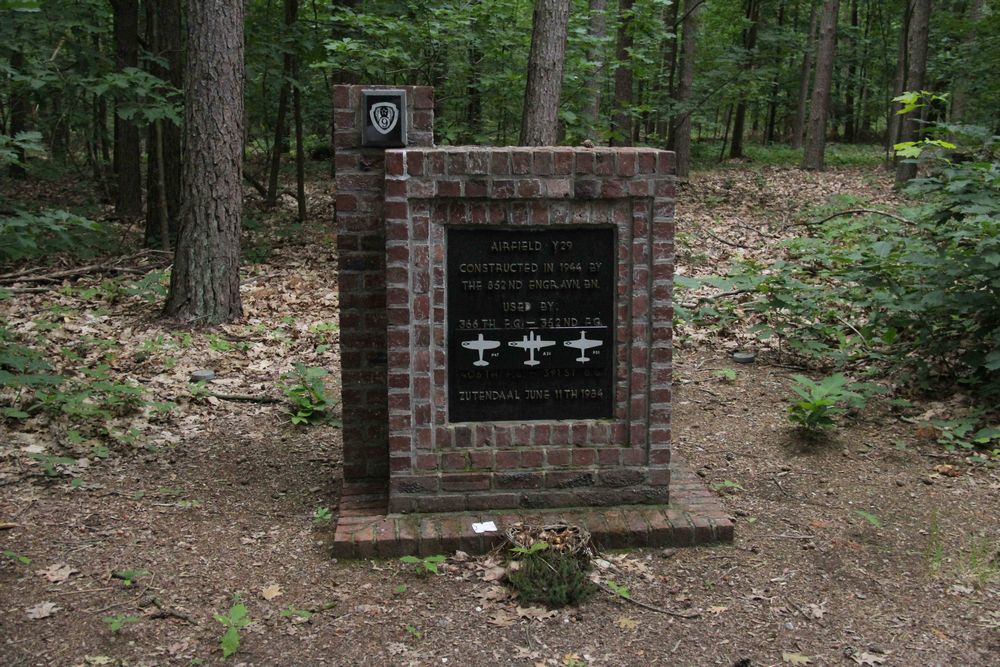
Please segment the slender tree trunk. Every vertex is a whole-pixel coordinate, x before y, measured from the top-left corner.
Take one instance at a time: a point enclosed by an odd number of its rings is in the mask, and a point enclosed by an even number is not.
[[[908,64],[905,88],[909,91],[921,91],[924,87],[928,50],[929,21],[931,12],[931,0],[914,0],[913,11],[908,42]],[[902,142],[918,140],[920,132],[920,119],[917,114],[911,113],[903,117],[901,136]],[[901,186],[917,175],[917,163],[899,160],[897,164],[896,173],[896,185]]]
[[[907,46],[912,18],[913,0],[905,0],[904,5],[904,14],[900,33],[894,91],[894,97],[903,93],[906,86],[907,62],[909,52]],[[892,147],[900,141],[901,123],[901,117],[895,113],[899,105],[890,102],[888,112],[886,147],[887,163],[892,165]]]
[[[817,22],[816,7],[814,0],[810,0],[810,23],[800,73],[798,102],[792,130],[791,145],[796,148],[801,147],[804,136],[805,123],[809,94],[809,86],[811,75],[813,54],[816,37]]]
[[[953,90],[949,120],[953,123],[959,123],[964,119],[967,97],[967,81],[958,78],[953,84]],[[983,18],[984,0],[973,0],[969,9],[969,19],[971,26],[963,38],[964,47],[971,50],[977,35],[977,24]]]
[[[815,80],[813,89],[802,168],[807,169],[823,169],[824,163],[826,129],[835,52],[839,0],[825,0],[820,30]]]
[[[13,82],[9,100],[10,111],[9,121],[10,135],[14,136],[27,130],[30,113],[30,106],[26,86],[18,82]],[[25,164],[25,153],[19,147],[16,151],[18,161],[8,164],[8,174],[13,178],[24,179],[27,175]],[[12,70],[20,72],[24,67],[25,62],[23,53],[19,48],[12,52],[10,63]]]
[[[772,78],[769,99],[764,137],[764,144],[769,145],[774,141],[776,130],[778,102],[780,87],[780,72],[782,68],[776,67]],[[784,25],[786,2],[782,0],[779,5],[777,22],[779,33]],[[781,53],[774,53],[775,61],[782,61],[785,59]]]
[[[292,77],[293,61],[294,55],[289,49],[289,36],[291,28],[296,22],[298,6],[297,0],[284,0],[284,23],[285,29],[283,42],[285,51],[283,56],[282,75],[282,82],[279,94],[279,101],[274,130],[274,141],[272,147],[267,192],[265,203],[267,207],[272,208],[277,205],[281,159],[287,135],[287,122],[288,100],[291,90],[289,81]]]
[[[864,141],[871,136],[870,118],[867,110],[869,94],[868,79],[868,64],[870,49],[869,37],[870,39],[874,13],[866,1],[865,24],[863,36],[863,44],[859,69],[859,87],[857,111],[855,115],[855,137],[860,141]]]
[[[588,52],[588,60],[596,65],[587,82],[588,99],[584,111],[587,119],[590,132],[594,133],[599,123],[601,106],[605,66],[604,62],[606,50],[604,44],[607,33],[606,0],[589,0],[590,26],[590,36],[594,44]]]
[[[632,131],[632,121],[631,110],[633,99],[633,72],[629,53],[633,44],[632,26],[633,22],[633,0],[619,0],[619,21],[616,45],[616,67],[614,75],[614,107],[612,116],[610,145],[625,146],[631,145]]]
[[[147,135],[147,196],[145,242],[148,247],[167,247],[176,241],[180,203],[181,144],[180,126],[163,118],[150,125]],[[148,48],[167,63],[166,68],[151,62],[150,67],[152,73],[168,82],[180,91],[183,87],[183,56],[181,14],[181,0],[146,0],[147,38]],[[161,238],[164,226],[168,234],[166,242]]]
[[[679,61],[679,39],[680,34],[678,20],[680,16],[680,0],[675,0],[670,8],[664,15],[664,30],[672,36],[665,39],[661,51],[663,52],[658,85],[654,93],[657,99],[650,105],[655,111],[655,116],[647,111],[643,114],[647,117],[646,131],[647,137],[657,133],[669,146],[674,140],[669,136],[669,132],[673,125],[673,119],[661,119],[660,109],[664,106],[661,101],[667,98],[677,99],[677,72]],[[662,70],[666,70],[666,76]]]
[[[117,213],[122,216],[139,216],[143,213],[141,175],[141,143],[139,129],[134,123],[123,119],[115,113],[114,169],[117,177],[116,208]],[[114,35],[116,50],[116,70],[121,71],[127,68],[138,66],[138,0],[111,0],[114,11]]]
[[[244,46],[244,0],[188,0],[187,26],[188,44],[185,83],[185,152],[182,182],[183,200],[180,229],[165,313],[186,323],[204,325],[236,320],[242,315],[239,282],[240,237],[242,204],[242,177]]]
[[[746,11],[746,17],[750,24],[743,34],[743,44],[746,54],[746,60],[743,68],[748,79],[754,69],[754,56],[753,52],[756,47],[759,23],[760,0],[747,0]],[[744,130],[747,107],[747,101],[744,93],[740,98],[737,104],[733,122],[733,126],[730,153],[730,158],[743,158],[743,146]]]
[[[566,0],[535,0],[532,39],[529,57],[527,83],[523,106],[520,140],[520,145],[555,145],[558,133],[558,113],[561,95],[570,1]]]
[[[696,53],[697,15],[703,0],[685,0],[682,24],[682,39],[680,61],[680,73],[677,99],[682,111],[675,118],[675,124],[671,132],[671,136],[676,156],[676,174],[678,178],[688,178],[690,170],[691,138],[691,123],[692,109],[686,107],[691,102],[694,79],[694,66]]]
[[[857,139],[855,133],[855,103],[856,65],[858,54],[858,41],[857,36],[859,25],[858,0],[851,0],[850,9],[851,27],[850,38],[851,42],[846,77],[844,84],[844,130],[843,139],[845,143],[854,143]]]
[[[292,91],[296,149],[296,173],[298,221],[305,222],[307,215],[306,198],[305,194],[304,151],[303,120],[302,116],[301,93],[300,87],[296,85]],[[297,53],[293,63],[292,77],[298,82],[299,76],[299,59]],[[297,4],[299,0],[290,0]]]

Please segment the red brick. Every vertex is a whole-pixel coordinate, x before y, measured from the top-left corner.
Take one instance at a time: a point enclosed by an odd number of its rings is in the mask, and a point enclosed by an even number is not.
[[[520,467],[525,468],[540,468],[543,466],[545,457],[543,450],[525,450],[520,453]]]
[[[388,151],[385,156],[385,174],[391,176],[400,176],[404,175],[403,151]]]
[[[467,473],[463,474],[446,474],[441,477],[441,487],[442,491],[480,491],[489,489],[491,481],[489,473]]]
[[[416,86],[412,88],[413,94],[413,105],[414,109],[427,110],[432,110],[434,107],[434,91],[433,87],[427,86]]]
[[[587,466],[595,464],[597,458],[595,449],[574,449],[572,452],[572,466]]]
[[[508,450],[504,451],[497,451],[495,454],[495,465],[497,470],[508,470],[518,467],[520,462],[520,452],[513,450]]]
[[[511,173],[517,175],[526,175],[532,173],[532,152],[528,150],[511,150],[511,160],[512,168]]]
[[[546,461],[549,466],[557,466],[559,467],[568,466],[570,463],[571,450],[567,449],[548,449],[546,452]]]

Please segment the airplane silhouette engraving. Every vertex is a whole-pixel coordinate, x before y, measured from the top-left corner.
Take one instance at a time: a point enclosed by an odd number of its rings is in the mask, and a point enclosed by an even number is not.
[[[533,366],[539,365],[541,362],[535,359],[535,352],[543,348],[555,345],[555,341],[543,340],[537,337],[534,331],[529,331],[528,335],[523,336],[521,341],[512,341],[508,342],[509,346],[518,348],[528,350],[529,354],[529,359],[523,362],[524,365]]]
[[[583,363],[590,361],[590,357],[585,356],[586,350],[603,345],[602,341],[587,339],[585,331],[580,331],[580,339],[574,339],[564,342],[564,345],[579,350],[580,356],[576,358],[576,361]]]
[[[485,340],[483,334],[478,334],[478,340],[461,341],[461,346],[467,349],[476,350],[479,356],[478,360],[472,363],[476,366],[488,366],[489,362],[484,360],[484,351],[494,349],[500,346],[500,342],[493,340]]]

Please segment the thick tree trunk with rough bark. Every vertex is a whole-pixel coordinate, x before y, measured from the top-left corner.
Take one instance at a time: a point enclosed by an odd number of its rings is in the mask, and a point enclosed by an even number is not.
[[[592,131],[597,127],[599,121],[602,97],[602,85],[605,70],[604,61],[605,53],[603,42],[607,35],[606,8],[607,4],[606,0],[589,0],[590,24],[590,37],[596,44],[588,53],[588,60],[598,63],[587,82],[588,98],[585,113]]]
[[[907,47],[907,71],[905,89],[909,91],[923,91],[925,81],[928,51],[929,22],[931,10],[931,0],[914,0]],[[914,141],[918,138],[921,125],[919,113],[910,113],[902,118],[900,142]],[[896,185],[901,186],[917,175],[917,163],[899,160],[896,169]]]
[[[570,0],[536,0],[534,8],[532,41],[529,57],[527,83],[523,107],[520,140],[520,145],[555,145],[558,133],[558,113],[562,87]]]
[[[632,132],[632,121],[631,110],[633,98],[633,73],[629,53],[634,41],[632,32],[633,16],[633,0],[619,0],[619,21],[616,46],[616,69],[614,75],[614,107],[612,115],[611,137],[610,144],[616,146],[631,146]]]
[[[690,102],[693,90],[697,27],[697,14],[704,0],[685,0],[682,24],[682,34],[679,83],[677,93],[677,100],[682,108]],[[675,124],[671,134],[672,144],[676,154],[676,174],[680,179],[689,177],[691,138],[691,109],[684,109],[674,120]]]
[[[825,0],[821,22],[814,87],[811,102],[802,167],[806,169],[822,169],[824,165],[826,126],[829,104],[835,53],[839,0]]]
[[[164,220],[170,243],[174,243],[177,237],[180,202],[181,162],[181,128],[168,120],[160,120],[150,126],[147,135],[147,194],[145,242],[148,247],[164,247],[161,237]],[[183,60],[181,0],[147,0],[147,39],[150,50],[168,63],[166,68],[154,63],[150,64],[151,72],[169,83],[179,90],[183,89]]]
[[[142,214],[141,157],[140,134],[138,127],[132,122],[123,119],[116,114],[114,125],[114,169],[117,177],[116,210],[120,216],[138,216]],[[114,13],[114,25],[113,29],[116,51],[116,69],[121,72],[126,68],[138,66],[138,0],[111,0]]]
[[[240,238],[242,203],[242,177],[244,42],[244,0],[188,0],[187,30],[188,42],[185,84],[185,151],[182,181],[183,200],[179,235],[165,314],[186,323],[204,325],[235,320],[242,315],[239,282]]]

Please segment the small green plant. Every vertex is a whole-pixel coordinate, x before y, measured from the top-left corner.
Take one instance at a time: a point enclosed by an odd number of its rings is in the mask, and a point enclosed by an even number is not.
[[[616,582],[610,580],[605,583],[611,591],[620,597],[627,599],[631,599],[631,594],[629,589],[625,586],[618,585]]]
[[[142,569],[127,569],[114,573],[113,577],[122,580],[124,587],[128,588],[132,586],[139,578],[147,576],[151,574],[148,570]]]
[[[280,616],[284,618],[296,617],[297,618],[308,619],[315,613],[305,609],[299,609],[291,605],[280,611]]]
[[[881,520],[875,515],[866,511],[862,510],[856,510],[856,514],[865,520],[865,521],[876,529],[881,529],[883,525]]]
[[[528,547],[515,546],[510,548],[511,553],[517,554],[520,556],[531,556],[536,554],[549,548],[549,544],[544,541],[538,541],[533,543]]]
[[[744,491],[745,489],[738,483],[731,480],[722,480],[724,481],[712,483],[711,486],[712,490],[717,492],[732,493],[736,491]]]
[[[944,560],[944,548],[940,532],[940,524],[938,512],[936,510],[932,512],[931,521],[928,531],[928,542],[925,552],[930,571],[935,573],[939,571]]]
[[[405,625],[405,629],[414,639],[419,640],[423,638],[423,633],[419,631],[416,627],[410,624]]]
[[[578,604],[591,596],[598,589],[589,578],[589,561],[583,556],[553,550],[549,548],[538,549],[528,556],[528,552],[536,545],[532,544],[517,560],[518,567],[509,567],[506,576],[508,583],[517,590],[521,600],[528,603],[539,602],[551,607],[559,607]]]
[[[722,368],[724,369],[719,369],[713,372],[712,376],[717,379],[721,380],[722,382],[729,383],[734,382],[737,378],[737,374],[735,370],[728,368]]]
[[[75,465],[78,461],[74,458],[50,455],[39,453],[31,453],[31,458],[39,462],[40,467],[47,477],[58,477],[61,473],[56,466],[66,466]]]
[[[863,407],[865,400],[862,395],[850,389],[851,385],[842,373],[836,373],[816,382],[802,375],[793,375],[796,384],[791,388],[801,398],[789,408],[788,419],[793,423],[810,432],[816,432],[834,427],[833,417],[844,412],[843,404],[848,403],[856,407]]]
[[[10,559],[19,564],[26,566],[30,565],[32,561],[29,557],[18,554],[11,550],[4,550],[3,554],[6,558]]]
[[[238,594],[233,596],[234,603],[226,614],[215,614],[214,618],[223,625],[226,629],[220,638],[220,646],[224,658],[227,658],[238,650],[240,645],[240,630],[249,625],[251,621],[246,608]]]
[[[427,556],[422,558],[409,555],[400,558],[401,562],[408,565],[413,565],[416,572],[421,575],[432,574],[439,574],[438,566],[446,560],[446,556],[442,555],[437,555]]]
[[[103,617],[103,621],[108,624],[110,630],[116,633],[122,629],[127,624],[140,622],[140,617],[132,615],[128,615],[121,614],[119,615]]]
[[[290,412],[291,422],[296,425],[309,423],[325,416],[325,411],[333,405],[326,393],[325,379],[327,372],[324,368],[308,367],[296,361],[294,365],[294,371],[283,375],[279,388],[292,403],[292,408]]]
[[[400,584],[393,589],[393,595],[398,596],[404,595],[409,588],[404,584]]]
[[[313,515],[313,522],[317,525],[328,525],[332,520],[332,513],[330,509],[326,507],[321,507],[316,509]]]

